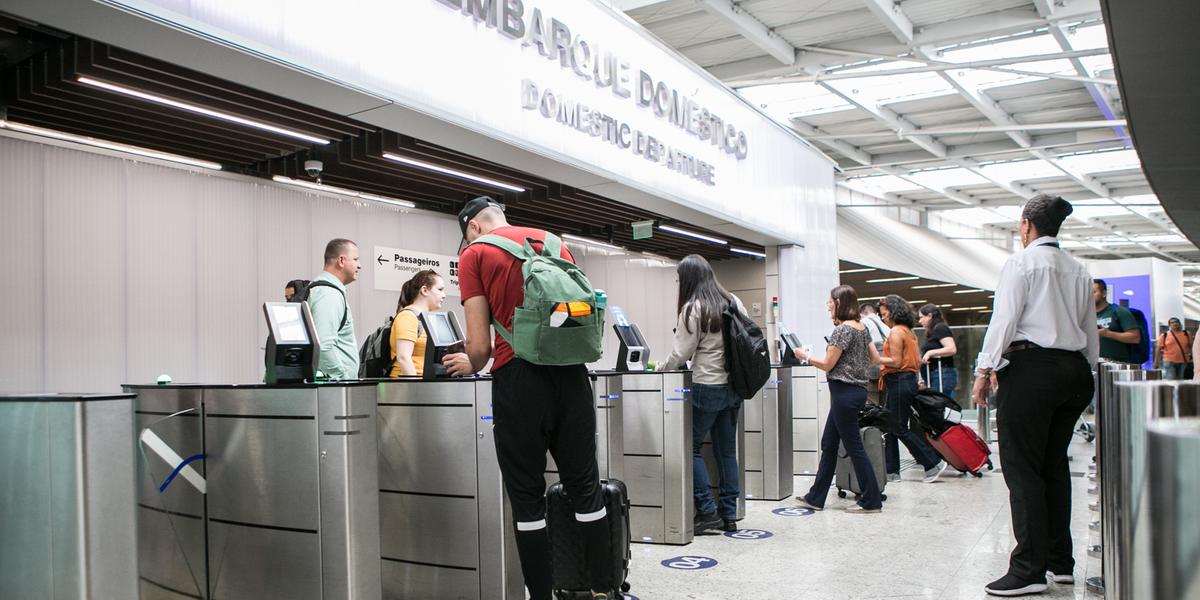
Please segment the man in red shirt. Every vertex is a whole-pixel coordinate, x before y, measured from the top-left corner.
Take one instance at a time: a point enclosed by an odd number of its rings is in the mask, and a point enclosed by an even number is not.
[[[585,365],[551,366],[534,364],[514,355],[512,347],[497,332],[492,368],[493,386],[494,436],[499,465],[516,521],[516,540],[525,582],[532,600],[551,600],[553,586],[550,561],[551,546],[545,520],[545,458],[548,450],[554,458],[585,542],[593,598],[608,598],[616,591],[608,589],[612,571],[608,519],[599,482],[595,440],[596,426],[591,384]],[[467,376],[482,370],[493,355],[490,331],[492,318],[511,331],[514,312],[524,302],[522,262],[501,248],[485,243],[471,243],[459,256],[459,285],[467,323],[466,352],[446,356],[443,362],[451,376]],[[499,235],[523,244],[528,239],[540,253],[546,231],[508,225],[501,205],[486,196],[470,200],[458,216],[464,238],[470,243],[487,234]],[[560,256],[573,262],[573,258],[564,244]]]

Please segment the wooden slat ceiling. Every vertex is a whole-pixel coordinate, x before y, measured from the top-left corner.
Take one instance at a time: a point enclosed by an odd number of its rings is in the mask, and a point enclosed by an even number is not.
[[[228,171],[268,178],[277,174],[310,181],[302,166],[308,158],[324,162],[323,183],[353,190],[413,201],[422,209],[454,214],[471,198],[487,194],[506,204],[511,222],[590,237],[635,250],[677,259],[693,252],[714,260],[737,258],[726,247],[658,231],[648,240],[632,240],[631,222],[650,220],[680,226],[730,241],[731,245],[762,252],[762,246],[679,222],[649,211],[432,144],[282,98],[87,39],[60,35],[0,16],[0,52],[11,48],[15,51],[0,54],[0,81],[8,120],[221,163]],[[322,147],[295,138],[131,97],[78,82],[81,76],[275,125],[333,141]],[[384,159],[385,151],[523,187],[528,191],[517,193]]]

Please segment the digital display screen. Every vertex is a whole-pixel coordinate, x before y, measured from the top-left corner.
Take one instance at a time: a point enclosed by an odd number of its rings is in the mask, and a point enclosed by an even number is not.
[[[272,319],[275,325],[275,340],[277,344],[306,344],[310,342],[303,319],[302,304],[291,303],[289,304],[272,304],[270,308]]]
[[[799,340],[795,334],[788,332],[782,336],[785,340],[789,347],[793,349],[797,349],[801,348],[801,344]]]
[[[461,337],[452,321],[451,313],[439,312],[430,312],[422,315],[430,341],[435,346],[446,347],[462,341]]]
[[[645,343],[631,325],[616,325],[615,328],[620,340],[628,347],[644,347]]]

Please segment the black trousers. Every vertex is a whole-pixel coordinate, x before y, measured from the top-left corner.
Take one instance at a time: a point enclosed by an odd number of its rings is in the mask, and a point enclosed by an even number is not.
[[[494,436],[498,462],[516,522],[516,539],[524,577],[532,599],[539,600],[551,598],[550,543],[546,528],[545,475],[547,450],[553,456],[586,543],[593,590],[602,592],[611,572],[607,516],[603,514],[604,500],[599,483],[596,453],[596,425],[592,386],[585,366],[541,366],[519,359],[514,359],[493,374]]]
[[[1074,566],[1070,528],[1071,486],[1067,452],[1075,424],[1092,397],[1094,384],[1090,366],[1081,353],[1049,349],[1029,349],[1007,354],[1010,364],[998,373],[999,383],[997,419],[1002,469],[1009,490],[1013,529],[1017,544],[1010,557],[1009,573],[1026,581],[1043,581],[1046,570],[1068,574]]]

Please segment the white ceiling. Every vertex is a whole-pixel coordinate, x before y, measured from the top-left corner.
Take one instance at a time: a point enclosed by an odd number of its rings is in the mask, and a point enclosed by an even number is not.
[[[1064,246],[1079,256],[1098,259],[1152,256],[1173,262],[1200,265],[1200,253],[1168,219],[1148,184],[1125,128],[1112,122],[1125,119],[1098,0],[632,0],[609,0],[668,44],[733,87],[762,110],[825,150],[840,166],[839,183],[889,203],[939,212],[944,218],[974,226],[1015,231],[1018,204],[1037,193],[1057,194],[1073,201],[1077,209],[1062,231]]]

